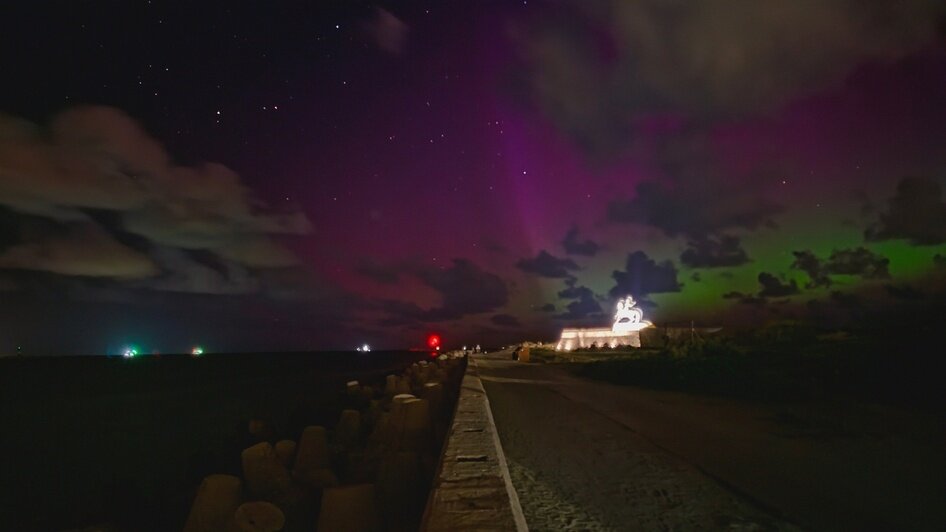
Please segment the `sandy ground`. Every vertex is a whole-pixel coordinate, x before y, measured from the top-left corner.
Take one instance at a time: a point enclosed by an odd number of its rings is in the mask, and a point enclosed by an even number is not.
[[[868,406],[808,405],[759,406],[718,399],[612,385],[575,378],[555,366],[513,363],[503,354],[477,358],[515,486],[531,530],[790,530],[795,528],[822,530],[939,530],[946,521],[946,469],[938,422]]]

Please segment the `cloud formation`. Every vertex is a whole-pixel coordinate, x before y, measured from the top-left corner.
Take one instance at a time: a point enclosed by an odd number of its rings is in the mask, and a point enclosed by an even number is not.
[[[565,289],[559,292],[558,296],[563,299],[574,299],[566,305],[565,312],[555,316],[556,319],[565,320],[582,320],[600,315],[602,311],[600,303],[592,290],[584,286],[576,286],[572,284]]]
[[[890,260],[863,247],[834,250],[827,260],[823,261],[812,252],[808,250],[792,252],[795,258],[790,267],[805,272],[809,278],[805,288],[829,287],[834,283],[829,275],[848,275],[857,276],[863,279],[886,279],[890,278],[888,267]]]
[[[762,306],[767,304],[770,298],[781,298],[799,294],[799,288],[794,280],[784,282],[774,275],[767,272],[760,272],[757,277],[760,288],[756,294],[748,294],[737,291],[731,291],[723,294],[722,299],[733,300],[745,305]]]
[[[185,286],[207,276],[191,262],[180,260],[182,250],[210,253],[218,262],[234,265],[231,270],[254,271],[292,267],[298,263],[296,256],[275,239],[280,236],[308,234],[312,226],[300,211],[276,212],[266,208],[234,172],[216,162],[183,167],[174,163],[163,147],[126,114],[111,107],[85,106],[66,110],[44,127],[0,114],[0,206],[19,214],[18,224],[30,219],[45,220],[54,233],[1,251],[0,267],[52,272],[60,275],[158,279],[152,288],[179,286],[179,282],[168,283],[166,278],[187,279]],[[97,221],[104,216],[115,222],[103,225]],[[127,240],[138,242],[134,249],[123,243]],[[210,283],[208,292],[216,292],[218,284]],[[186,270],[168,272],[179,266]]]
[[[555,257],[542,249],[535,258],[521,259],[516,263],[516,267],[525,272],[548,278],[567,278],[572,276],[571,272],[579,270],[579,266],[571,259]]]
[[[731,291],[723,294],[722,299],[735,300],[741,304],[757,306],[764,306],[767,302],[766,298],[751,294],[747,294],[737,291]]]
[[[888,269],[889,259],[873,252],[863,247],[838,250],[832,252],[825,266],[828,273],[838,275],[853,275],[868,279],[885,279],[890,277]]]
[[[496,314],[491,317],[490,321],[494,324],[504,327],[516,328],[521,327],[521,323],[516,317],[509,314]]]
[[[73,224],[63,230],[12,246],[0,252],[0,268],[48,272],[69,276],[91,277],[124,280],[147,278],[158,274],[158,267],[150,257],[120,243],[95,224],[86,222]]]
[[[794,279],[787,282],[780,281],[776,276],[766,272],[760,272],[757,279],[761,287],[757,297],[766,298],[775,298],[791,296],[799,293],[799,289]]]
[[[453,320],[469,315],[493,311],[507,304],[509,300],[509,293],[506,284],[499,276],[481,269],[477,265],[466,259],[453,259],[453,265],[446,269],[432,268],[413,268],[406,272],[420,280],[424,284],[437,292],[442,300],[440,306],[428,309],[422,308],[416,304],[393,300],[384,301],[381,305],[382,309],[394,315],[399,319],[429,322]]]
[[[636,251],[629,254],[623,271],[613,271],[612,276],[616,283],[609,292],[610,297],[623,297],[627,295],[632,295],[637,298],[643,298],[649,294],[681,291],[682,286],[677,280],[677,270],[671,261],[664,261],[658,264],[641,251]]]
[[[878,220],[865,231],[865,238],[870,241],[879,241],[893,239],[905,239],[916,245],[932,245],[946,243],[946,204],[943,200],[941,186],[936,180],[923,178],[905,178],[899,182],[894,196],[888,201],[887,208],[879,214]]]
[[[870,60],[894,60],[918,49],[936,37],[938,20],[946,10],[938,0],[909,0],[897,3],[844,0],[825,2],[740,1],[723,7],[715,0],[668,3],[662,0],[628,2],[620,0],[587,1],[573,0],[559,3],[557,12],[529,21],[516,33],[520,63],[517,87],[522,100],[533,104],[592,156],[609,156],[625,147],[632,122],[639,115],[659,108],[708,115],[737,115],[771,109],[801,95],[812,93],[839,81],[857,65]]]
[[[381,265],[371,259],[367,259],[360,262],[354,266],[354,271],[363,276],[381,284],[391,285],[397,282],[401,272],[401,268]]]
[[[794,251],[793,254],[795,258],[790,267],[804,272],[808,275],[809,280],[806,284],[806,288],[829,287],[833,282],[825,270],[821,260],[811,250],[804,250],[802,251]]]
[[[738,237],[723,234],[720,238],[706,237],[690,240],[688,244],[690,246],[680,256],[681,263],[691,268],[710,268],[738,266],[749,262],[749,258],[746,252],[742,247]]]
[[[884,287],[887,293],[892,297],[896,299],[908,301],[914,301],[924,299],[925,295],[923,292],[908,284],[885,284]]]
[[[718,181],[690,175],[690,168],[671,169],[670,178],[662,181],[645,181],[636,186],[636,197],[629,200],[613,200],[608,204],[607,219],[612,222],[649,225],[661,229],[668,237],[686,236],[697,242],[707,240],[708,236],[729,229],[742,229],[753,230],[765,225],[770,225],[772,216],[781,211],[781,207],[761,197],[756,191],[744,186],[724,185]],[[721,241],[729,237],[717,237]]]
[[[572,255],[579,255],[592,257],[596,255],[600,248],[599,244],[589,239],[580,240],[578,234],[579,230],[577,225],[573,225],[569,230],[564,239],[562,245],[566,253]]]

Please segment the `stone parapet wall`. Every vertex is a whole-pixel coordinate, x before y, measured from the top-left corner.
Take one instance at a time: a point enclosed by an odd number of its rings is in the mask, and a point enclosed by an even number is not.
[[[601,348],[605,347],[614,348],[620,346],[641,347],[640,331],[616,332],[609,328],[598,328],[594,329],[564,329],[555,349],[568,351],[576,349],[589,348],[593,346]]]
[[[467,531],[480,530],[525,532],[527,528],[515,491],[512,486],[502,449],[492,417],[487,396],[477,373],[475,362],[468,364],[463,379],[454,417],[434,481],[423,524],[421,529],[428,532]]]

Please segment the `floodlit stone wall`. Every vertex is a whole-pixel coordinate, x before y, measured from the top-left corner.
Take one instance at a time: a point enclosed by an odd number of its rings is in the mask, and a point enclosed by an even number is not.
[[[614,348],[621,346],[641,347],[640,331],[616,332],[609,328],[595,328],[591,329],[564,329],[555,349],[568,351],[581,348],[600,347]]]

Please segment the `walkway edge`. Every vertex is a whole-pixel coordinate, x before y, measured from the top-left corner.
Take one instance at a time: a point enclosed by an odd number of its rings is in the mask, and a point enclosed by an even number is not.
[[[484,400],[486,404],[486,411],[489,424],[491,428],[498,461],[502,474],[510,502],[511,508],[518,532],[528,532],[528,528],[518,496],[512,482],[506,459],[492,413],[487,393],[484,387]],[[473,366],[478,369],[475,358],[471,358]],[[480,381],[477,370],[476,380]]]
[[[528,532],[528,527],[509,473],[508,466],[485,390],[472,357],[468,357],[453,418],[436,473],[421,528],[425,532],[455,532],[489,531]]]

